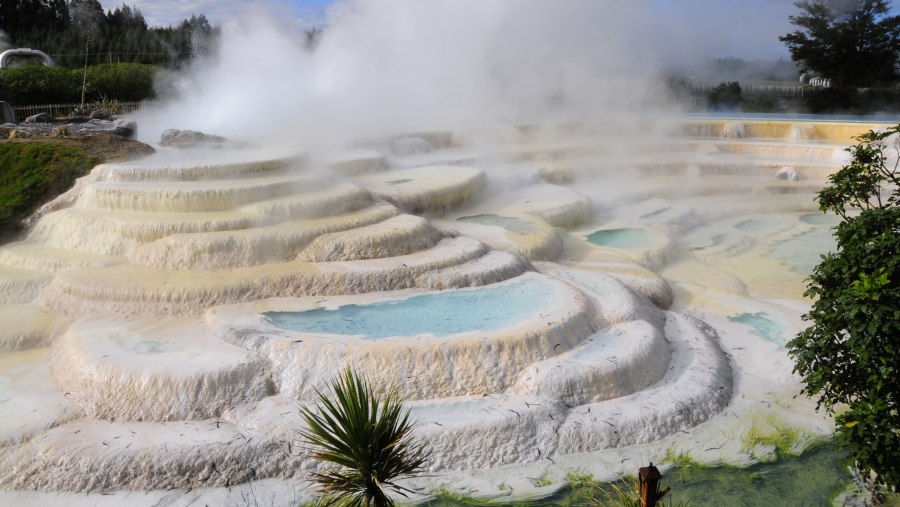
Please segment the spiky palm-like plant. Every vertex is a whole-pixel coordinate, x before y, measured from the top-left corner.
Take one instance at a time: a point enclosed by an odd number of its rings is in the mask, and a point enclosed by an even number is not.
[[[403,411],[401,395],[395,387],[382,397],[375,395],[367,379],[348,369],[330,382],[334,400],[317,390],[319,402],[317,411],[306,407],[302,407],[302,414],[309,428],[300,431],[301,436],[315,448],[314,458],[335,464],[331,468],[313,475],[326,506],[335,505],[386,507],[395,505],[385,490],[389,489],[405,497],[407,490],[393,481],[402,476],[411,476],[421,472],[425,459],[424,446],[413,439],[411,433],[414,425],[409,419],[409,411]]]

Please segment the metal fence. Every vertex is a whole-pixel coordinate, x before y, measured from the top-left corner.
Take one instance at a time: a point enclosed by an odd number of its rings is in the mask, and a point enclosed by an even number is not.
[[[16,106],[12,107],[14,113],[17,121],[21,121],[30,116],[44,112],[49,114],[54,117],[60,117],[68,115],[80,107],[81,103],[65,103],[61,104],[30,105],[22,106]],[[124,114],[136,112],[155,105],[157,101],[146,100],[144,101],[115,102],[115,105],[119,107],[115,114]],[[88,103],[85,107],[98,107],[98,103]]]
[[[783,84],[739,83],[742,95],[758,96],[802,98],[805,91],[805,86],[798,84]],[[704,83],[700,84],[696,83],[690,83],[687,88],[693,93],[709,94],[719,85],[715,84]]]

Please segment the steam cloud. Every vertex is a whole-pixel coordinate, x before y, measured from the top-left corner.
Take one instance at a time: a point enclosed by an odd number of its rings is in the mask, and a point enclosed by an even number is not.
[[[351,0],[335,4],[329,11],[327,28],[316,50],[305,50],[302,28],[282,21],[274,14],[248,10],[224,24],[219,49],[169,86],[178,91],[179,100],[152,116],[141,119],[143,137],[154,141],[164,128],[189,128],[257,142],[318,142],[404,130],[605,115],[642,110],[649,105],[664,103],[647,14],[639,3],[588,0],[468,2],[385,0]]]

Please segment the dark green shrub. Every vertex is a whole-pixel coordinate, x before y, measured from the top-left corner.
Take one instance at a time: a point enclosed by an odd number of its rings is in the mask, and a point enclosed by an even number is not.
[[[708,105],[712,108],[725,108],[730,109],[735,108],[741,103],[742,95],[740,84],[737,82],[728,82],[726,83],[721,83],[710,90],[708,94]]]
[[[837,441],[848,448],[849,456],[865,478],[876,472],[876,482],[892,488],[900,487],[900,385],[897,379],[900,368],[900,257],[900,171],[887,155],[884,140],[900,131],[899,125],[881,132],[869,132],[857,138],[861,142],[847,150],[853,154],[853,161],[828,178],[828,185],[818,193],[817,200],[822,211],[836,213],[842,220],[833,231],[838,246],[835,251],[824,255],[809,277],[806,296],[814,300],[810,312],[802,317],[811,325],[787,344],[788,353],[795,361],[795,372],[801,376],[806,394],[818,397],[818,406],[835,415]],[[861,210],[858,214],[847,212],[854,209]]]
[[[832,87],[828,88],[811,88],[806,90],[804,94],[804,99],[808,111],[815,114],[832,113],[845,113],[849,114],[855,112],[857,103],[856,97],[857,93],[855,88],[847,87]]]
[[[860,115],[871,114],[879,112],[895,112],[900,111],[900,88],[889,86],[881,86],[869,88],[838,87],[826,88],[808,88],[804,94],[804,101],[808,112],[817,114],[830,113],[855,114]]]
[[[151,65],[135,64],[104,64],[88,68],[88,95],[85,100],[97,101],[104,97],[124,101],[140,101],[154,96],[153,81],[157,68]]]
[[[38,104],[71,103],[80,102],[83,77],[83,69],[75,68],[32,66],[0,69],[0,99],[17,106]],[[85,99],[88,103],[98,101],[105,98],[123,101],[138,101],[154,97],[153,82],[157,68],[150,65],[125,63],[96,65],[88,67]]]
[[[28,66],[24,67],[0,69],[0,97],[13,105],[24,105],[50,103],[69,102],[80,100],[81,79],[76,77],[72,69],[57,67]]]

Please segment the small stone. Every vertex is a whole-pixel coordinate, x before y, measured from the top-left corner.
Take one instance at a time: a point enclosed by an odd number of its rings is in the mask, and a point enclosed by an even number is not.
[[[234,144],[224,137],[191,130],[167,129],[162,133],[160,141],[160,146],[184,149],[200,147],[222,147],[230,144]]]
[[[8,135],[8,139],[20,139],[33,138],[37,136],[34,133],[28,130],[22,129],[12,129]]]
[[[50,137],[59,138],[66,138],[71,137],[72,133],[71,125],[61,125],[54,128],[50,133]]]
[[[787,167],[782,169],[777,173],[776,178],[780,180],[793,181],[799,181],[799,175],[794,168]]]
[[[90,118],[93,119],[107,120],[112,116],[110,112],[104,108],[98,108],[90,113]]]
[[[407,156],[421,154],[426,154],[432,152],[433,148],[429,142],[422,137],[403,137],[392,140],[392,148],[395,154],[399,156]]]
[[[123,120],[117,120],[114,124],[114,133],[120,136],[131,139],[135,137],[137,133],[137,123],[133,121]]]
[[[53,121],[53,117],[49,114],[45,112],[43,112],[28,117],[25,119],[25,123],[45,123]]]

